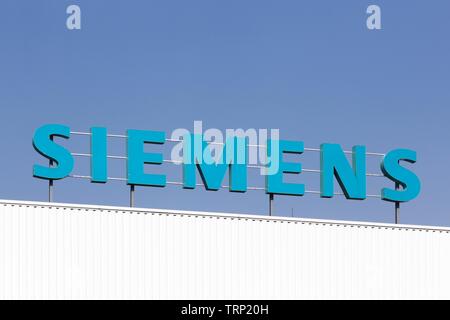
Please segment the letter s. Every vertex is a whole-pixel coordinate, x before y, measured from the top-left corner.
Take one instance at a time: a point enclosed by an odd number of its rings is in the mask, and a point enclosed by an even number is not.
[[[74,161],[72,155],[68,150],[52,141],[54,136],[70,139],[70,128],[62,125],[51,124],[43,126],[36,130],[33,140],[33,145],[36,151],[48,159],[56,162],[57,166],[55,167],[49,167],[37,165],[33,165],[33,176],[37,178],[52,180],[56,180],[65,178],[72,172],[74,165]]]
[[[410,163],[416,163],[416,152],[408,149],[397,149],[391,151],[385,155],[381,164],[381,169],[385,176],[395,182],[400,184],[403,188],[403,190],[396,190],[385,188],[382,189],[382,194],[381,196],[383,200],[395,202],[406,202],[412,200],[418,196],[420,192],[421,186],[419,178],[414,173],[400,165],[400,161],[406,161]]]

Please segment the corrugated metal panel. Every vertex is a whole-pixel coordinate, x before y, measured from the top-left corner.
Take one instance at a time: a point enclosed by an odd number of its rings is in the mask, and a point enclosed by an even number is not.
[[[0,201],[0,298],[103,299],[273,299],[332,298],[450,298],[450,229],[311,220],[156,210],[131,210],[127,209]]]

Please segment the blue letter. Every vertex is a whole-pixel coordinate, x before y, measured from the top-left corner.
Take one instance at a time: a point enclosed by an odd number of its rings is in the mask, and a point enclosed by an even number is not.
[[[92,182],[97,183],[107,183],[107,132],[106,128],[95,127],[91,129],[91,170]]]
[[[385,188],[382,189],[382,199],[387,201],[398,202],[406,202],[415,198],[419,195],[421,187],[420,181],[414,173],[407,169],[402,167],[399,162],[402,160],[411,163],[416,163],[416,152],[411,150],[403,149],[396,149],[385,155],[381,164],[381,169],[385,176],[386,176],[391,180],[399,184],[403,187],[403,190],[396,190]]]
[[[67,149],[53,142],[53,137],[60,137],[68,139],[70,138],[70,128],[62,125],[46,125],[36,130],[33,140],[33,145],[36,151],[40,153],[43,156],[52,161],[56,162],[57,166],[55,167],[46,167],[38,165],[34,165],[33,172],[34,177],[49,180],[56,180],[65,178],[70,175],[73,169],[74,163],[73,157]]]
[[[246,192],[247,188],[247,145],[247,140],[244,138],[233,137],[233,139],[229,138],[223,148],[221,158],[216,164],[212,159],[210,149],[207,142],[205,142],[202,135],[186,135],[184,138],[184,149],[183,174],[184,188],[189,189],[194,189],[196,185],[196,172],[195,168],[197,167],[206,190],[216,191],[220,189],[228,167],[230,167],[229,176],[230,191],[235,192]]]
[[[290,195],[304,196],[305,188],[303,184],[283,183],[283,174],[288,173],[299,174],[302,170],[302,165],[299,163],[289,163],[283,161],[283,153],[300,154],[304,153],[304,143],[297,141],[288,141],[282,140],[276,141],[268,140],[268,144],[267,146],[269,154],[270,153],[272,143],[279,143],[279,154],[275,157],[270,154],[267,155],[274,160],[279,162],[279,169],[276,174],[266,175],[266,193]]]
[[[331,198],[334,194],[334,181],[333,176],[336,176],[337,180],[347,199],[353,199],[362,200],[366,198],[366,165],[365,146],[354,146],[352,155],[353,169],[350,166],[342,149],[338,144],[321,144],[321,197]]]
[[[128,130],[128,184],[133,185],[150,186],[165,187],[166,183],[166,176],[162,175],[144,174],[144,164],[157,164],[159,165],[163,163],[163,156],[159,153],[144,153],[144,144],[150,143],[155,144],[164,144],[165,140],[165,133],[163,132],[148,131],[132,130]]]

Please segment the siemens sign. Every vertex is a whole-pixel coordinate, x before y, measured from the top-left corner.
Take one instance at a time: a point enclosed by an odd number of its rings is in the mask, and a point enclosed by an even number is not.
[[[150,174],[145,172],[146,165],[160,165],[165,161],[162,152],[145,153],[144,146],[149,143],[161,147],[168,141],[179,142],[175,149],[179,159],[172,159],[167,161],[183,166],[182,182],[177,183],[186,189],[193,189],[198,185],[196,179],[198,171],[206,190],[219,190],[228,171],[229,177],[229,190],[233,192],[245,192],[251,188],[247,184],[247,168],[253,165],[248,163],[253,154],[250,149],[258,146],[252,144],[248,135],[227,135],[223,142],[212,142],[203,134],[186,132],[177,139],[167,139],[165,133],[158,131],[128,130],[126,135],[122,136],[127,142],[127,173],[126,182],[131,186],[141,186],[164,187],[169,183],[164,174]],[[346,198],[360,200],[367,199],[366,184],[366,158],[367,154],[365,146],[354,146],[351,152],[345,152],[340,145],[324,143],[315,151],[320,152],[320,191],[316,191],[321,197],[330,198],[335,195],[334,184],[335,178]],[[264,148],[265,156],[261,166],[261,175],[265,175],[265,192],[272,195],[285,195],[302,196],[306,193],[304,184],[283,182],[284,174],[301,174],[303,165],[298,162],[289,162],[284,160],[284,154],[301,154],[307,150],[302,141],[291,141],[276,139],[272,137],[259,147]],[[67,126],[55,124],[43,126],[36,130],[33,140],[33,146],[41,155],[50,160],[52,165],[43,166],[36,163],[33,168],[34,177],[53,181],[71,176],[74,166],[74,154],[57,142],[55,138],[69,139],[74,133]],[[396,202],[405,202],[416,198],[420,192],[420,180],[412,171],[402,166],[402,162],[416,163],[416,151],[405,149],[396,149],[381,155],[380,167],[383,176],[397,184],[398,188],[381,188],[379,196],[382,200]],[[93,127],[90,132],[84,134],[90,136],[91,151],[87,156],[91,158],[90,179],[92,183],[106,183],[108,179],[108,136],[107,128]],[[351,156],[351,161],[347,158],[347,154]]]

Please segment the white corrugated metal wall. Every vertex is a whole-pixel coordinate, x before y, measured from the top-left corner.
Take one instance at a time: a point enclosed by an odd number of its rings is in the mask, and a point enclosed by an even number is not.
[[[224,299],[383,298],[450,298],[450,229],[312,220],[157,210],[131,210],[116,208],[0,201],[0,298],[39,299],[95,299]]]

